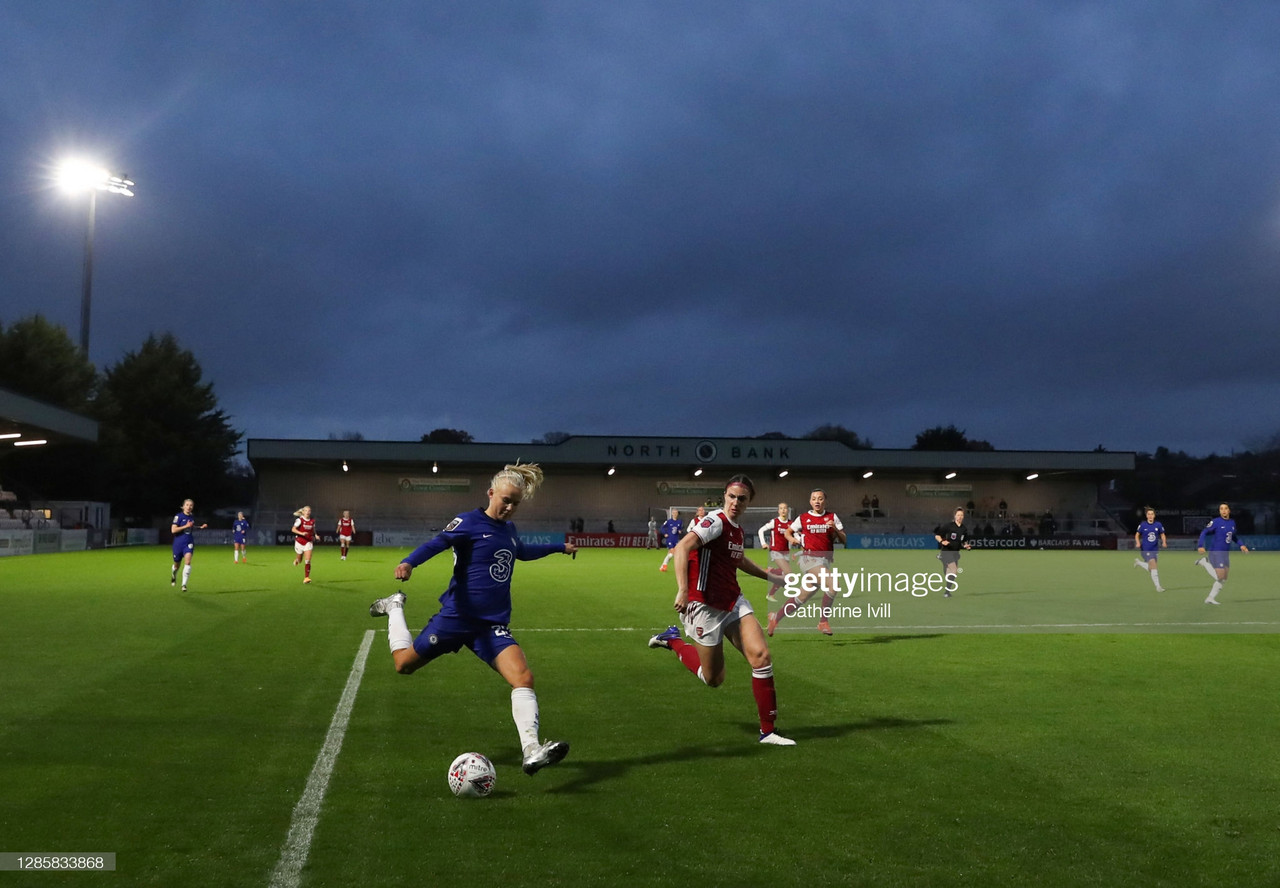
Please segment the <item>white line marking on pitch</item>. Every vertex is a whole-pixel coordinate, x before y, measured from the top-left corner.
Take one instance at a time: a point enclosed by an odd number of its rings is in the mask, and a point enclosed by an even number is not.
[[[288,835],[278,863],[270,882],[271,888],[297,888],[300,882],[300,874],[309,854],[309,850],[328,783],[343,743],[348,723],[374,636],[374,630],[367,630],[362,641],[321,750],[309,776],[303,793],[294,810]]]
[[[855,629],[851,624],[837,625],[855,634],[867,634],[872,631],[972,630],[1116,628],[1188,627],[1243,626],[1280,626],[1280,622],[1270,621],[1205,621],[1201,622],[1122,622],[990,624],[902,625],[870,624],[860,625]],[[806,631],[805,627],[779,627],[778,632],[798,633]]]

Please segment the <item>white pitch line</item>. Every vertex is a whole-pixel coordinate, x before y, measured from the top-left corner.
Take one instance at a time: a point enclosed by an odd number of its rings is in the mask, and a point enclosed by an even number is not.
[[[309,776],[303,793],[293,812],[289,831],[279,861],[270,881],[271,888],[298,888],[301,870],[305,865],[328,783],[344,740],[346,730],[374,636],[375,630],[368,630],[364,636],[320,752]]]
[[[1280,626],[1280,621],[1192,621],[1174,622],[1145,621],[1138,622],[1023,623],[1019,624],[940,624],[896,625],[873,623],[838,623],[834,625],[857,634],[864,634],[874,630],[914,631],[937,630],[983,630],[1125,628],[1194,627],[1213,627],[1218,626],[1233,627]],[[652,632],[654,627],[517,627],[512,634],[587,632]],[[784,634],[797,634],[812,630],[812,626],[806,627],[783,625],[776,632]]]
[[[1154,622],[1047,623],[1003,624],[888,625],[884,624],[870,624],[855,626],[851,624],[834,624],[856,634],[864,634],[871,630],[917,631],[924,630],[976,630],[1122,628],[1242,626],[1280,626],[1280,621],[1215,621],[1193,622]],[[800,627],[783,627],[778,632],[798,633],[806,630]]]

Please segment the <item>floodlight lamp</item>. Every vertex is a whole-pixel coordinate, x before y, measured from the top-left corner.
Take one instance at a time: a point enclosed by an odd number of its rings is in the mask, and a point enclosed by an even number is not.
[[[607,475],[609,476],[613,476],[614,475],[616,471],[616,467],[611,466],[607,471]]]
[[[944,476],[946,480],[951,480],[958,476],[955,471],[951,471]]]
[[[870,470],[866,470],[862,475],[862,479],[865,480],[869,479],[873,476],[874,472]]]
[[[103,167],[81,160],[73,159],[64,162],[58,166],[55,176],[58,183],[64,191],[75,193],[91,190],[102,190],[112,193],[130,197],[134,196],[132,189],[135,183],[125,175],[115,175]]]
[[[16,447],[36,446],[48,444],[47,439],[29,439],[25,440],[15,440],[12,445]]]
[[[699,467],[694,470],[693,475],[695,477],[700,477],[703,473],[703,468]]]
[[[784,478],[788,476],[790,470],[783,469],[778,472],[778,478]]]
[[[1026,476],[1026,481],[1031,481],[1036,479],[1039,477],[1039,473],[1033,472]]]

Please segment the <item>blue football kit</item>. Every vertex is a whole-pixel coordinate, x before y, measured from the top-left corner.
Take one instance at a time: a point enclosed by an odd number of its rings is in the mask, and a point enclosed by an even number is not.
[[[413,642],[415,651],[426,660],[467,647],[490,665],[502,649],[516,643],[507,629],[511,613],[511,581],[515,561],[529,561],[565,551],[564,544],[529,544],[521,541],[514,522],[495,520],[478,508],[454,519],[442,532],[413,551],[403,562],[416,567],[449,548],[454,551],[454,569],[448,586],[439,599],[441,608]]]
[[[173,543],[172,548],[174,561],[178,560],[194,550],[194,517],[181,512],[174,516],[171,525],[179,527],[179,532],[173,535]]]
[[[669,518],[662,524],[661,531],[666,544],[667,548],[674,548],[683,537],[685,533],[683,525],[677,518]]]
[[[1231,549],[1240,547],[1240,543],[1236,536],[1236,522],[1232,519],[1225,519],[1221,517],[1214,517],[1200,533],[1198,541],[1198,548],[1206,548],[1209,554],[1209,563],[1216,568],[1222,568],[1229,567],[1229,553]],[[1205,546],[1208,539],[1209,544]]]
[[[1140,548],[1147,560],[1152,560],[1156,558],[1159,548],[1161,536],[1165,534],[1165,529],[1160,521],[1152,522],[1142,521],[1138,526],[1137,531],[1140,538]]]
[[[246,535],[250,527],[249,522],[244,519],[238,519],[233,524],[233,542],[237,544],[245,544],[246,540]]]

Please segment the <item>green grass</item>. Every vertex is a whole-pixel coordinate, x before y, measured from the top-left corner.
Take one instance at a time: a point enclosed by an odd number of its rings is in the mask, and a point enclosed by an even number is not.
[[[316,553],[315,585],[302,586],[289,549],[253,548],[249,565],[233,565],[227,548],[201,547],[186,595],[169,588],[167,547],[0,559],[0,851],[115,851],[116,874],[0,875],[0,885],[266,886],[366,630],[379,629],[316,829],[301,885],[984,885],[1259,885],[1280,883],[1280,759],[1274,713],[1280,561],[1266,553],[1237,556],[1219,609],[1202,604],[1209,580],[1185,552],[1162,556],[1163,597],[1125,553],[968,553],[957,596],[855,595],[844,604],[892,602],[891,620],[839,619],[832,639],[797,619],[772,639],[782,730],[800,743],[793,750],[759,747],[747,667],[735,653],[724,687],[709,690],[645,640],[671,620],[672,575],[659,573],[654,552],[585,552],[517,567],[514,629],[536,674],[545,735],[572,741],[570,758],[532,778],[522,775],[506,685],[467,653],[442,659],[410,678],[392,673],[383,623],[367,618],[367,603],[395,588],[389,573],[402,553],[358,548],[345,564],[329,548]],[[469,803],[450,796],[444,774],[454,755],[472,749],[491,755],[500,775],[494,797]],[[429,618],[450,564],[441,557],[414,573],[407,612],[412,627]],[[914,572],[936,568],[931,553],[842,552],[841,568]],[[750,580],[753,602],[763,615],[763,583]]]

